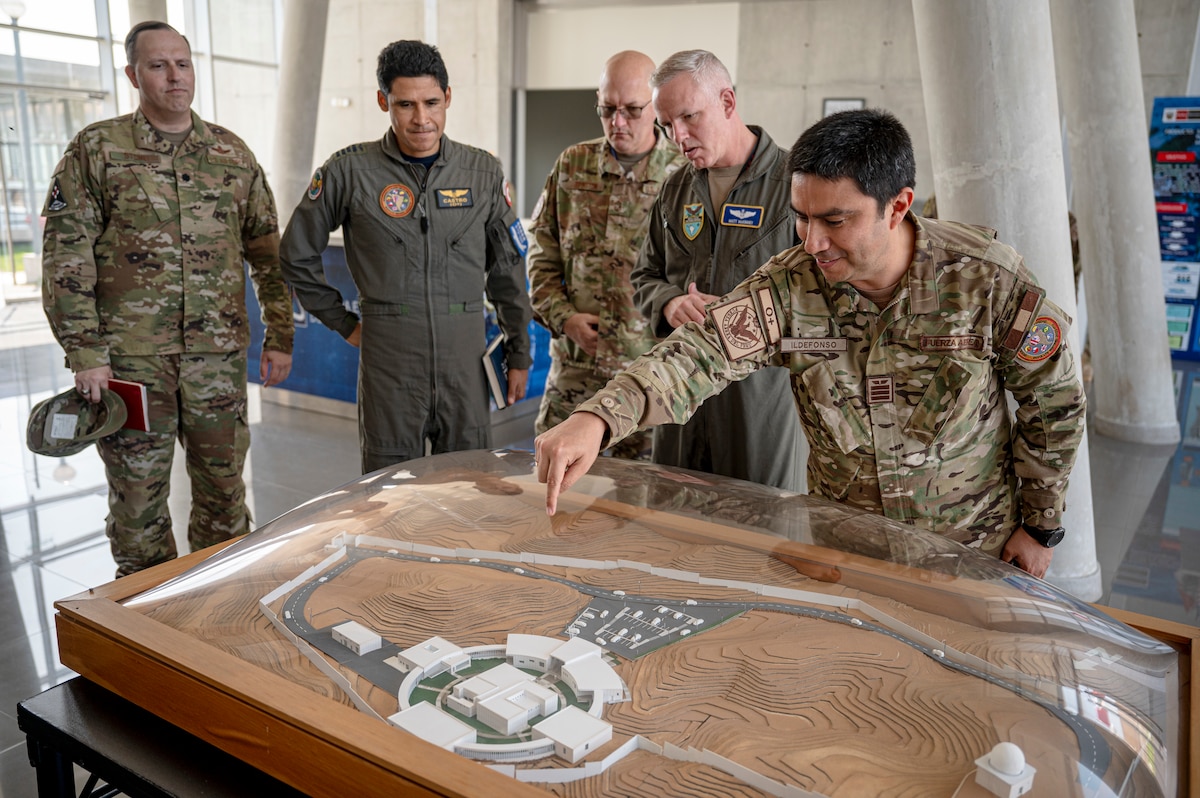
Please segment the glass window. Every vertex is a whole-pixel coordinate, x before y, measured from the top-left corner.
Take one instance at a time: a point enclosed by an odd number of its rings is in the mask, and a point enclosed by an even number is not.
[[[98,35],[94,0],[26,0],[25,5],[26,9],[19,19],[20,26],[94,37]],[[0,12],[0,21],[8,22],[7,15]]]
[[[93,90],[103,88],[100,72],[100,54],[98,41],[50,34],[0,29],[0,80],[22,84]],[[18,35],[21,63],[17,63],[15,56],[17,48],[13,34]]]

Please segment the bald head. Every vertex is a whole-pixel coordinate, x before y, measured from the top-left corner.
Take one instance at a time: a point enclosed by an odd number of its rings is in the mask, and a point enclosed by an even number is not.
[[[597,95],[597,104],[606,138],[613,150],[622,156],[647,152],[655,146],[654,116],[651,104],[650,78],[655,68],[654,62],[645,54],[635,51],[622,51],[609,58],[601,75]]]

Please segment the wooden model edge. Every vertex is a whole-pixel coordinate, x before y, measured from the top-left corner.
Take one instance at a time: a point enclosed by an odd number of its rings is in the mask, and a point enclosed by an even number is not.
[[[365,723],[359,710],[314,696],[312,692],[109,600],[84,594],[56,602],[56,623],[63,664],[86,678],[311,796],[328,796],[396,794],[451,798],[482,798],[493,795],[538,796],[543,792],[382,723]]]
[[[1120,609],[1099,605],[1093,605],[1097,610],[1171,646],[1179,652],[1181,659],[1181,691],[1184,695],[1181,702],[1186,706],[1187,716],[1181,724],[1185,740],[1181,740],[1181,749],[1187,753],[1186,761],[1180,763],[1180,795],[1200,798],[1200,708],[1200,658],[1196,657],[1200,650],[1200,628]]]

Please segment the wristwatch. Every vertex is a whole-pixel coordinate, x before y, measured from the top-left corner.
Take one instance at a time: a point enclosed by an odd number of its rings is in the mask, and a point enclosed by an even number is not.
[[[1045,548],[1052,548],[1058,545],[1065,538],[1065,528],[1061,527],[1050,530],[1043,530],[1024,526],[1023,528],[1027,535],[1028,535]]]

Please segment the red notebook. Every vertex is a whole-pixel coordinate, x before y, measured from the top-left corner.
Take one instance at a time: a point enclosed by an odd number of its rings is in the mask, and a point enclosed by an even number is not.
[[[137,382],[115,379],[109,379],[108,388],[120,396],[124,402],[127,410],[127,419],[122,428],[143,431],[149,431],[148,405],[147,390],[145,385]]]

